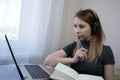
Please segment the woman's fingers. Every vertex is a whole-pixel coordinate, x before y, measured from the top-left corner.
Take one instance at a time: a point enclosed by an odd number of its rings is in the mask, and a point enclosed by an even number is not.
[[[86,59],[87,59],[87,54],[86,54],[88,50],[87,50],[84,48],[80,48],[77,54],[78,54],[79,60],[82,61]]]
[[[81,48],[78,50],[76,52],[73,58],[74,63],[75,62],[82,61],[86,59],[87,59],[87,54],[85,54],[89,51],[88,50],[82,47],[83,48]]]

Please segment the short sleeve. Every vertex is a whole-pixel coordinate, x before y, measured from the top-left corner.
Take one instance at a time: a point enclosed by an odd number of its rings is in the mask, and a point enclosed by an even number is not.
[[[115,62],[113,52],[110,46],[104,46],[106,47],[102,50],[104,50],[104,55],[105,53],[104,58],[104,62],[103,60],[104,65],[111,64],[115,64]]]
[[[72,57],[73,55],[74,50],[76,45],[76,42],[72,42],[74,43],[69,44],[63,48],[63,49],[67,55],[68,57]]]

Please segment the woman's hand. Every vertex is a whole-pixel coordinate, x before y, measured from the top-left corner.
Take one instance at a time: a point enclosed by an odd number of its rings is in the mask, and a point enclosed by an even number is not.
[[[87,59],[87,54],[85,54],[89,51],[88,50],[82,47],[83,48],[78,49],[74,55],[74,57],[72,59],[73,63],[75,63],[79,61],[83,61],[83,60]]]

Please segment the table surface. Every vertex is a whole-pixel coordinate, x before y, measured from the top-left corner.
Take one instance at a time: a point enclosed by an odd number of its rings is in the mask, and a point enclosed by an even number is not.
[[[9,65],[0,65],[0,80],[21,80],[21,79],[17,70],[16,66],[13,64]],[[50,74],[54,71],[54,69],[46,66],[41,65],[41,67],[48,71]]]
[[[21,80],[18,72],[15,65],[1,65],[0,68],[0,80]]]

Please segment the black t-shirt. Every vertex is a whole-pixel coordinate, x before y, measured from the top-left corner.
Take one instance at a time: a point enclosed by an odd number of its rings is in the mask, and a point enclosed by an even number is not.
[[[115,64],[114,56],[112,51],[110,47],[110,46],[103,45],[103,49],[102,53],[98,59],[99,60],[95,63],[94,61],[93,63],[89,62],[86,60],[79,62],[76,63],[74,64],[69,65],[80,74],[89,74],[93,75],[102,76],[104,79],[104,65],[111,64]],[[76,45],[76,42],[74,42],[64,47],[63,49],[66,53],[68,57],[73,57],[73,53]],[[84,47],[88,49],[89,49],[89,42],[82,42],[83,46]]]

